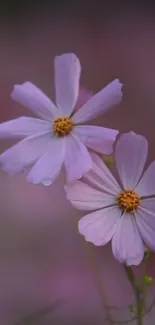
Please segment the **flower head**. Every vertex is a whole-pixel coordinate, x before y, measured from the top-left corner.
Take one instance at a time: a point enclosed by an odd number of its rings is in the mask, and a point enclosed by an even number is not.
[[[142,136],[131,132],[121,136],[116,144],[115,153],[115,159],[120,181],[120,186],[104,163],[96,154],[92,153],[93,161],[93,167],[91,171],[87,172],[84,176],[83,181],[77,181],[65,186],[67,197],[75,207],[81,210],[97,210],[80,219],[78,226],[80,233],[84,235],[86,240],[97,246],[102,246],[112,240],[112,248],[115,258],[121,262],[130,265],[137,265],[143,260],[145,248],[145,245],[152,250],[155,250],[155,198],[151,197],[155,194],[155,160],[142,175],[148,152],[148,147],[147,140]]]
[[[32,167],[26,179],[34,184],[41,183],[45,185],[50,185],[59,173],[64,164],[66,172],[66,177],[68,182],[81,178],[92,166],[92,159],[87,148],[109,155],[112,151],[112,145],[119,131],[95,126],[83,125],[81,124],[103,113],[113,106],[119,104],[122,98],[121,85],[118,79],[114,80],[102,90],[90,99],[78,110],[74,112],[79,93],[79,83],[81,68],[78,58],[73,54],[63,54],[55,58],[56,105],[39,89],[30,82],[26,82],[20,85],[15,85],[12,94],[12,98],[31,109],[40,118],[22,117],[0,124],[0,137],[15,137],[23,140],[5,152],[0,157],[0,162],[4,169],[12,174],[21,172],[29,167]]]

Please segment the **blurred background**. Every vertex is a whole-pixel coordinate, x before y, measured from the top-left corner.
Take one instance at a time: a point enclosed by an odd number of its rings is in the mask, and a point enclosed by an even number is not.
[[[80,59],[82,66],[81,86],[94,93],[102,88],[113,79],[118,77],[124,85],[124,96],[122,104],[94,122],[98,125],[118,129],[122,132],[133,130],[146,136],[150,143],[149,160],[155,158],[155,137],[154,133],[155,119],[155,9],[153,3],[149,1],[142,3],[132,1],[128,4],[120,1],[85,2],[61,1],[5,1],[0,2],[0,122],[20,116],[32,114],[29,110],[11,101],[10,94],[14,84],[31,80],[54,100],[54,69],[53,62],[55,55],[67,52],[74,52]],[[35,325],[67,324],[82,325],[107,324],[107,309],[103,308],[94,277],[94,272],[86,250],[84,241],[77,231],[76,221],[80,214],[66,201],[62,181],[62,174],[51,187],[36,186],[27,183],[23,175],[11,177],[1,171],[0,176],[0,324],[5,325],[13,325],[21,319],[49,306],[50,312],[45,318],[43,314],[26,319],[22,324]],[[132,291],[124,273],[122,266],[113,258],[110,245],[102,248],[92,248],[99,267],[105,297],[105,305],[119,306],[129,304],[133,301]],[[132,318],[126,307],[122,310],[110,309],[110,320],[118,319],[122,320]],[[1,152],[14,143],[8,140],[0,142],[0,148]],[[146,324],[153,325],[155,317],[155,309],[150,314],[146,319]],[[155,259],[149,264],[149,271],[151,275],[155,275]],[[155,295],[154,286],[149,296],[150,302]]]

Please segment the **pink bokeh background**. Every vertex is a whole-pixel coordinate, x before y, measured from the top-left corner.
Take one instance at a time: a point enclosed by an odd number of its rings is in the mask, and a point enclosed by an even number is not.
[[[109,15],[107,19],[85,20],[71,15],[51,17],[47,13],[44,17],[40,12],[35,20],[29,18],[26,23],[21,21],[16,25],[9,25],[5,22],[0,32],[0,122],[23,115],[31,115],[30,111],[11,101],[10,94],[14,84],[26,81],[31,81],[44,90],[50,97],[54,98],[54,77],[53,60],[55,55],[65,52],[74,52],[80,59],[83,68],[81,82],[81,86],[92,92],[98,91],[114,78],[119,77],[124,86],[124,97],[121,105],[107,113],[101,118],[94,121],[97,125],[119,129],[122,133],[131,130],[146,136],[150,144],[149,159],[155,159],[155,137],[154,133],[155,117],[155,24],[151,14],[137,13],[131,10],[117,15]],[[63,185],[63,174],[58,178],[53,186],[47,187],[29,184],[25,180],[24,175],[11,177],[1,171],[0,177],[0,322],[4,325],[9,325],[30,313],[58,302],[57,308],[45,319],[37,320],[37,324],[72,324],[76,325],[106,324],[106,310],[103,309],[91,266],[85,247],[84,239],[78,233],[75,220],[83,214],[74,209],[66,200]],[[119,306],[129,304],[133,301],[132,291],[124,273],[122,265],[115,261],[112,255],[110,244],[102,248],[92,247],[101,275],[105,297],[107,304]],[[111,309],[110,314],[112,319],[128,319],[132,316],[127,309],[119,310]],[[150,314],[146,319],[145,324],[154,325],[155,309]],[[0,148],[1,152],[14,142],[8,141],[0,141]],[[149,274],[155,275],[155,257],[149,265]],[[155,290],[154,285],[149,294],[149,302],[155,295]]]

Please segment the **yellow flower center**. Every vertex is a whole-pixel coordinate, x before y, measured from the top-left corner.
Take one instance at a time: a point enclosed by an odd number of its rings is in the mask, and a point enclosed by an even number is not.
[[[60,137],[62,137],[68,135],[71,131],[73,127],[73,122],[69,117],[65,116],[58,116],[55,120],[53,126],[53,130],[54,134],[55,134]]]
[[[119,195],[117,199],[117,204],[118,202],[119,207],[127,212],[134,212],[137,208],[139,206],[140,198],[133,190],[125,190],[123,191],[122,191]]]

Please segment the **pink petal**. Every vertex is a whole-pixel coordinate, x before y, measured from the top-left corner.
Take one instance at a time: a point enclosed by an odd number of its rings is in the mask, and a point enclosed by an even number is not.
[[[112,240],[112,247],[113,253],[115,257],[118,261],[122,263],[126,263],[128,265],[138,265],[142,261],[144,254],[144,247],[143,242],[141,238],[135,221],[135,217],[133,214],[129,213],[124,213],[122,217],[120,219],[117,225],[117,227],[114,236]]]
[[[141,201],[140,208],[138,209],[137,210],[135,214],[136,218],[137,225],[140,233],[142,237],[144,242],[150,249],[155,250],[155,198],[151,198],[149,199],[145,199]]]
[[[147,158],[148,152],[148,144],[146,138],[141,135],[137,135],[137,134],[133,132],[128,132],[130,133],[123,134],[117,142],[116,145],[115,155],[117,168],[121,181],[125,189],[134,189],[136,186],[140,178]]]
[[[0,164],[2,164],[3,168],[3,169],[12,174],[18,173],[24,170],[29,166],[36,162],[36,160],[40,158],[40,157],[47,149],[51,142],[51,134],[49,133],[41,133],[43,134],[38,134],[31,136],[28,137],[18,143],[0,155]]]
[[[0,138],[7,138],[20,137],[20,138],[24,137],[29,136],[36,133],[49,132],[51,131],[51,125],[49,122],[35,118],[27,117],[19,117],[19,118],[8,121],[0,124]]]
[[[101,246],[107,244],[112,238],[115,232],[116,227],[121,215],[121,210],[116,207],[117,206],[112,206],[89,214],[80,219],[78,223],[78,228],[80,233],[85,236],[86,241],[91,242],[95,245],[97,246]]]
[[[73,115],[73,121],[76,123],[82,123],[89,120],[96,118],[96,117],[101,115],[106,111],[114,106],[119,104],[121,102],[122,98],[122,90],[121,92],[122,85],[117,78],[109,84],[99,92],[95,95],[85,104]]]
[[[72,135],[66,137],[66,148],[65,165],[67,181],[70,182],[77,179],[80,179],[84,174],[85,173],[92,168],[92,160],[87,149],[84,145],[76,136]]]
[[[57,105],[63,113],[65,115],[66,115],[70,116],[73,110],[77,100],[79,92],[79,82],[81,71],[81,66],[78,58],[72,53],[67,53],[69,54],[65,54],[58,56],[55,57],[55,72],[56,94],[56,101]]]
[[[92,158],[92,159],[97,166],[104,172],[105,172],[105,164],[102,158],[100,158],[100,156],[94,152],[91,151],[90,154]]]
[[[118,135],[119,131],[102,127],[96,126],[83,125],[79,125],[74,127],[74,134],[78,137],[79,137],[82,142],[83,142],[85,146],[97,152],[104,154],[111,154],[113,150],[113,144],[115,140],[117,135]]]
[[[141,196],[146,196],[155,195],[155,162],[154,160],[144,174],[136,187],[136,192]]]
[[[44,185],[51,185],[52,183],[58,175],[61,169],[62,165],[64,161],[65,153],[65,143],[64,138],[59,138],[53,137],[52,139],[51,137],[51,142],[49,147],[47,151],[44,154],[36,163],[28,175],[27,178],[28,181],[34,183],[32,184],[37,184],[41,183]]]
[[[50,121],[56,116],[60,114],[60,112],[52,102],[41,90],[31,83],[30,82],[26,82],[20,85],[15,85],[13,91],[11,95],[12,99],[27,107],[40,117],[46,120]]]
[[[83,179],[91,185],[111,195],[115,196],[115,200],[116,200],[116,196],[120,193],[121,189],[117,182],[105,164],[102,159],[97,156],[96,154],[92,153],[91,154],[93,161],[92,169],[84,175]],[[96,162],[97,160],[97,164]]]
[[[80,210],[92,210],[99,209],[105,207],[106,207],[115,203],[114,198],[114,197],[107,194],[102,193],[102,192],[92,188],[92,187],[86,184],[81,181],[76,181],[70,184],[66,185],[65,186],[66,193],[67,195],[67,199],[71,202],[74,207]]]

